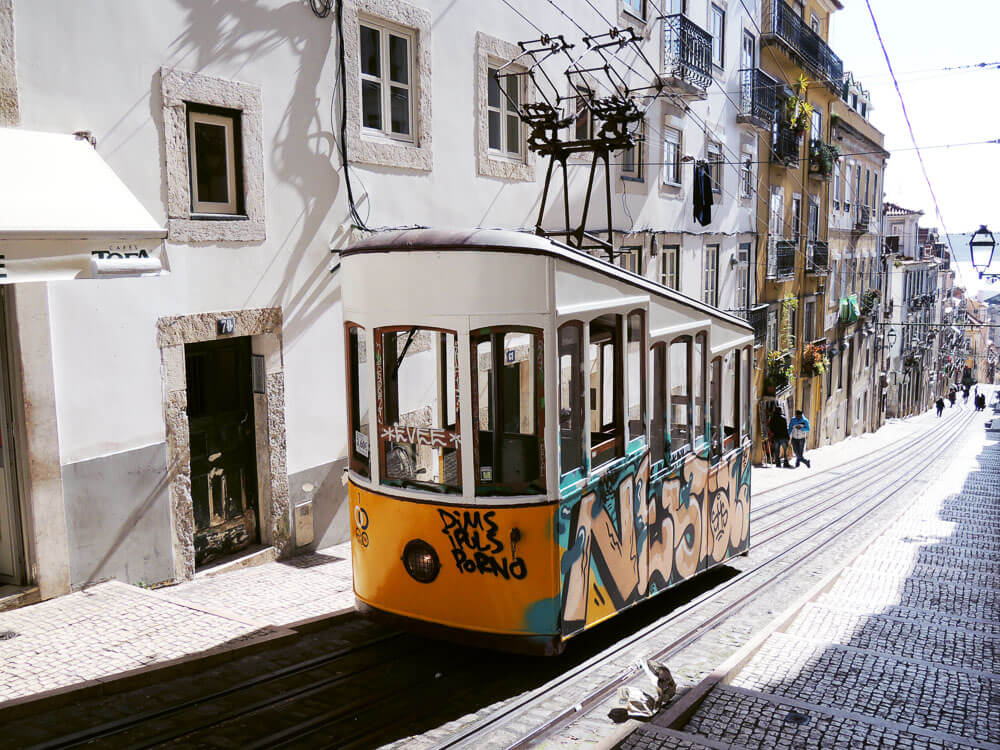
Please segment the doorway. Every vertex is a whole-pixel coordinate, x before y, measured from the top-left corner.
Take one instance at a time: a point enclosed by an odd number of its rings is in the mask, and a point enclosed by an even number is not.
[[[0,288],[0,584],[24,584],[23,567],[23,557],[21,544],[15,448],[14,402],[12,398],[8,364],[7,294],[5,289]]]
[[[195,566],[200,566],[248,547],[260,543],[258,486],[250,336],[186,344],[184,348],[187,385],[187,407],[190,441],[191,495],[193,503]]]

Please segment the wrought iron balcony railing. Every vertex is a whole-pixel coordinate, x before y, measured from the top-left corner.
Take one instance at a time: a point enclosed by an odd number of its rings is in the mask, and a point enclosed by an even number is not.
[[[779,126],[776,134],[775,141],[773,145],[772,160],[785,166],[793,167],[797,167],[799,163],[799,156],[801,141],[801,135],[795,131],[787,127]]]
[[[871,211],[870,207],[866,206],[858,206],[856,216],[855,225],[855,229],[862,232],[866,232],[870,231]]]
[[[766,43],[775,40],[780,41],[787,50],[800,59],[821,80],[825,81],[839,93],[843,83],[843,62],[832,50],[818,33],[812,30],[800,16],[783,0],[764,0],[764,22],[762,30],[762,41]]]
[[[777,105],[777,94],[778,82],[758,68],[740,69],[740,109],[737,119],[741,122],[748,122],[769,128],[774,121]]]
[[[747,321],[754,328],[754,346],[763,346],[766,340],[767,328],[767,304],[760,304],[745,308],[740,308],[726,311]]]
[[[664,27],[663,67],[664,76],[681,80],[702,91],[708,88],[712,81],[712,36],[681,13],[663,17]]]
[[[767,278],[779,280],[786,279],[794,276],[794,264],[797,241],[774,238],[770,238],[768,244],[767,267]]]
[[[816,275],[825,275],[828,270],[828,262],[829,258],[828,243],[823,241],[813,241],[807,247],[807,272]]]

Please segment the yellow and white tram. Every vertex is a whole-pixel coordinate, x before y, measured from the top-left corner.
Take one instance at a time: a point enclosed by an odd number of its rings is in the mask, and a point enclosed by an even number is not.
[[[376,235],[341,254],[347,350],[350,460],[349,491],[355,593],[360,610],[416,629],[489,646],[546,653],[560,652],[568,638],[649,597],[748,550],[750,486],[749,415],[753,331],[745,322],[585,253],[531,234],[491,230],[406,230]]]

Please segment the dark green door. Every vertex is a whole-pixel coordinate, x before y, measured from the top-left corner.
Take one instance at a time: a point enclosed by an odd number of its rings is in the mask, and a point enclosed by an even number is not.
[[[255,433],[251,376],[251,353],[249,336],[186,345],[186,366],[191,458],[191,476],[195,527],[194,538],[196,566],[259,543]]]

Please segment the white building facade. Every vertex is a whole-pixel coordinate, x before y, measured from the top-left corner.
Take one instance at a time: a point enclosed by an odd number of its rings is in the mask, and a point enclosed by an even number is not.
[[[757,206],[754,126],[738,123],[740,70],[757,65],[759,4],[662,0],[672,21],[659,19],[651,1],[600,0],[601,18],[587,2],[513,3],[523,15],[500,2],[345,0],[342,15],[315,16],[308,4],[272,0],[138,3],[121,0],[46,3],[0,0],[0,140],[14,131],[64,134],[87,131],[97,155],[165,233],[161,261],[142,267],[145,278],[94,279],[11,275],[3,289],[5,398],[12,406],[2,426],[6,473],[0,510],[0,584],[14,584],[44,599],[108,578],[153,584],[190,578],[196,570],[243,554],[269,559],[347,540],[344,330],[337,253],[363,234],[355,227],[479,226],[534,230],[546,163],[527,149],[527,130],[490,86],[490,73],[520,53],[517,42],[562,33],[581,50],[583,33],[604,34],[610,21],[637,28],[646,56],[674,82],[647,109],[641,145],[612,164],[613,226],[621,264],[726,310],[745,310],[752,302],[751,251]],[[683,22],[684,40],[708,38],[707,79],[692,84],[673,63]],[[704,226],[693,219],[693,163],[708,161],[714,186],[712,220]],[[587,167],[570,167],[571,205],[582,205]],[[16,222],[0,208],[0,247]],[[563,217],[554,201],[541,224],[556,228]],[[29,177],[8,172],[0,177],[10,191]],[[54,218],[47,239],[60,242]],[[527,86],[513,97],[535,95]]]

